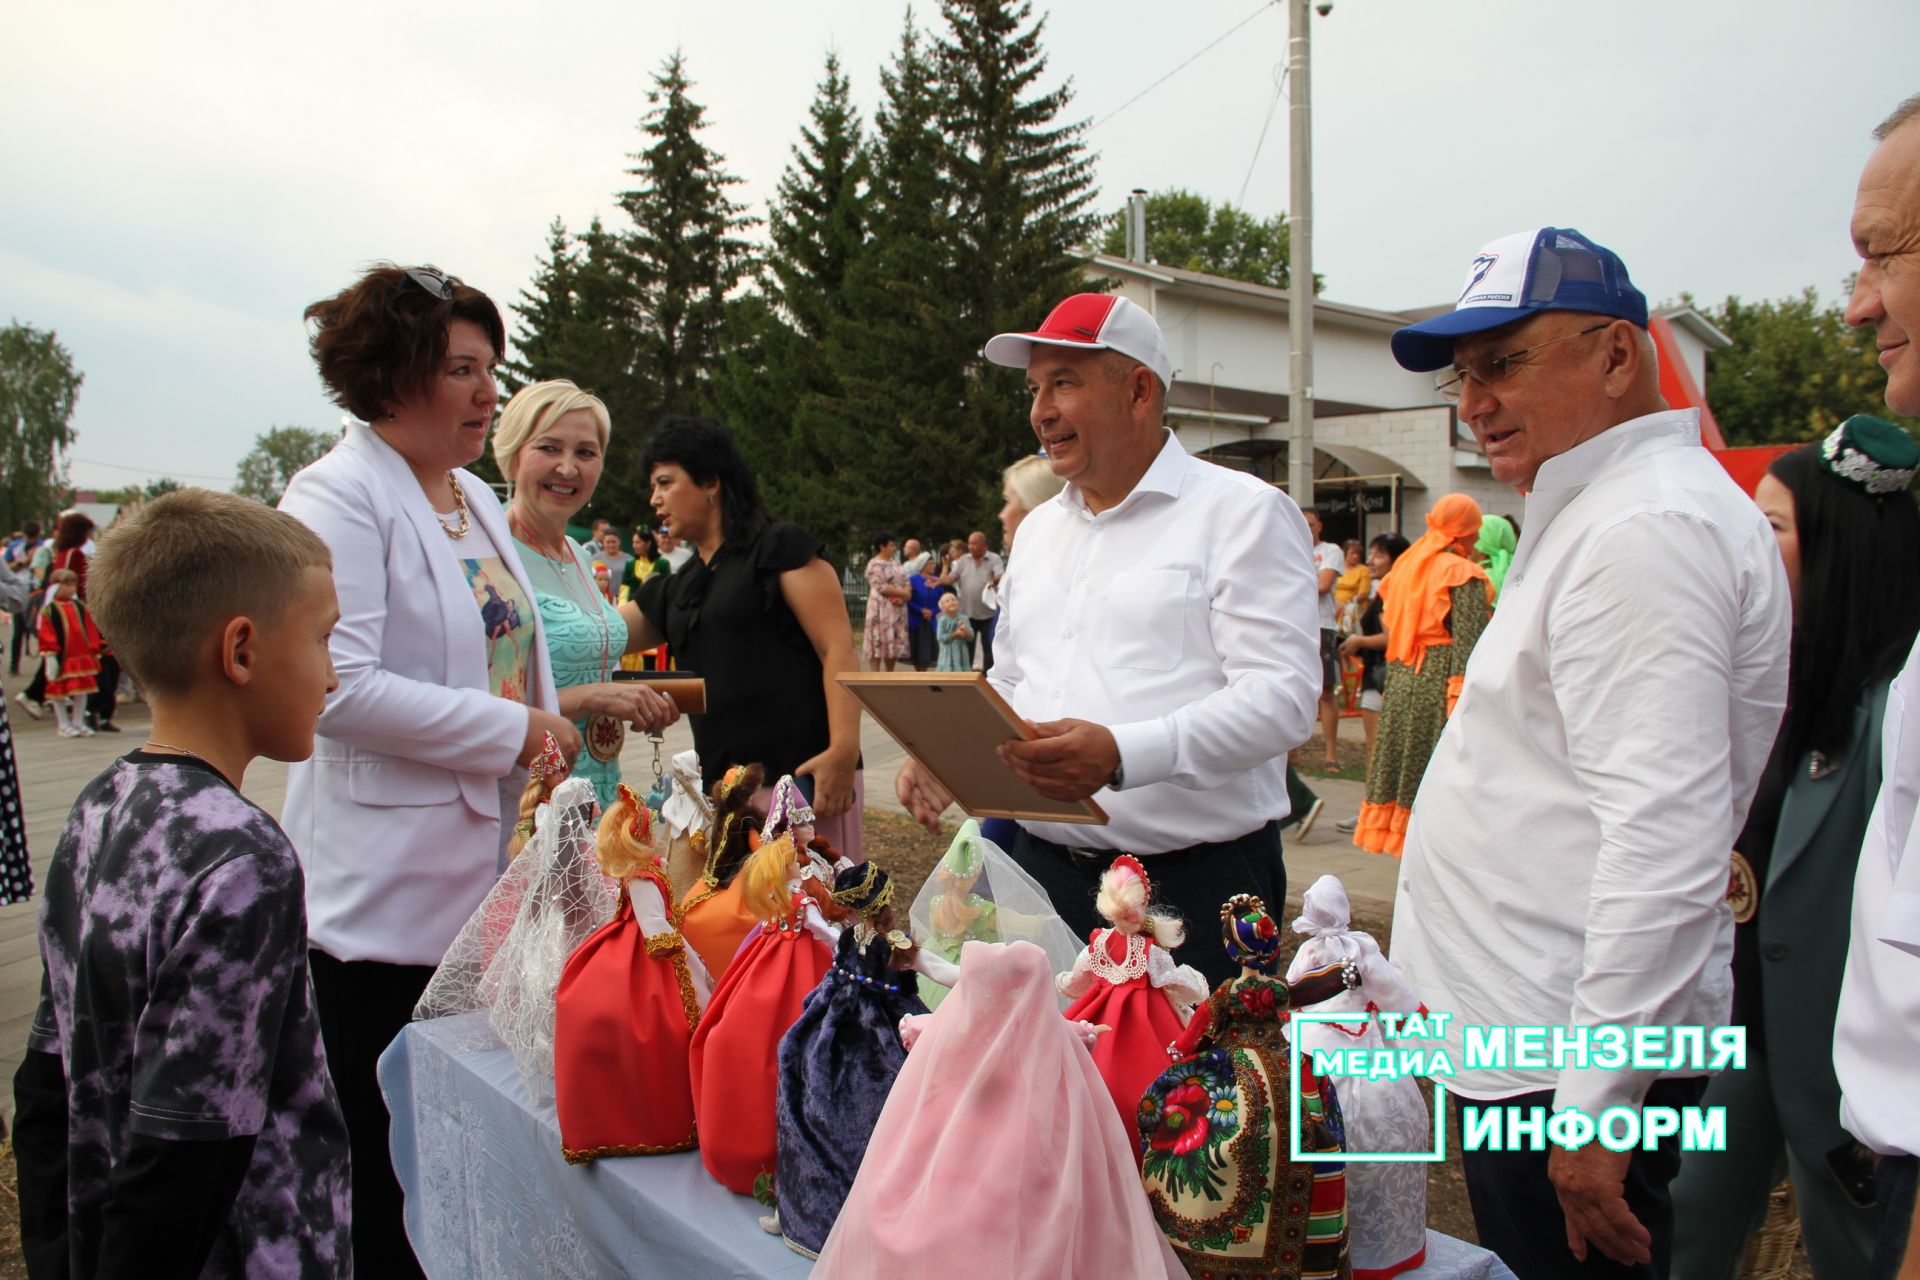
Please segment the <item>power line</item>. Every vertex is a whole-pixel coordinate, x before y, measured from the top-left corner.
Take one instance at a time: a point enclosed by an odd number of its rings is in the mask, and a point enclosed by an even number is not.
[[[206,480],[222,483],[230,483],[234,479],[233,475],[215,476],[149,468],[111,463],[68,455],[68,461],[94,467],[99,467],[160,477]]]
[[[1244,210],[1247,189],[1259,155],[1270,127],[1277,104],[1285,90],[1290,68],[1282,67],[1276,81],[1276,88],[1239,193],[1236,204]]]
[[[1113,110],[1093,122],[1088,128],[1098,128],[1140,100],[1237,32],[1262,13],[1276,4],[1278,0],[1264,0],[1261,6],[1220,36]]]

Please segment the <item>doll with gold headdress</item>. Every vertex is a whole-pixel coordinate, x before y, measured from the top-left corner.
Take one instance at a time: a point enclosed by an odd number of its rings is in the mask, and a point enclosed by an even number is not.
[[[1184,941],[1185,930],[1176,913],[1151,906],[1151,884],[1144,866],[1130,855],[1120,855],[1102,875],[1095,907],[1112,927],[1094,930],[1070,971],[1057,977],[1059,991],[1074,1001],[1065,1012],[1066,1018],[1113,1028],[1092,1045],[1094,1061],[1108,1087],[1132,1143],[1138,1143],[1134,1117],[1142,1091],[1167,1066],[1166,1046],[1181,1032],[1191,1012],[1208,995],[1204,976],[1189,966],[1177,965],[1170,952]]]
[[[803,1002],[829,969],[840,934],[801,886],[804,859],[795,842],[807,835],[813,815],[790,777],[783,777],[775,788],[763,837],[736,877],[742,902],[758,926],[733,958],[690,1045],[690,1070],[703,1164],[717,1180],[738,1194],[751,1194],[757,1177],[774,1172],[775,1139],[776,1057],[779,1040],[800,1014]]]
[[[676,907],[676,924],[717,982],[722,978],[756,921],[745,903],[737,876],[753,850],[754,823],[750,803],[763,778],[760,765],[731,766],[714,788],[711,837],[695,832],[694,845],[702,854],[702,874]]]
[[[958,978],[958,967],[920,946],[897,927],[893,882],[882,868],[871,863],[843,868],[835,877],[833,897],[856,917],[840,937],[832,966],[778,1046],[778,1169],[773,1183],[783,1237],[797,1250],[811,1257],[823,1246],[851,1186],[890,1089],[907,1058],[899,1026],[904,1016],[928,1013],[915,981],[920,974],[947,988]]]
[[[536,814],[540,806],[547,803],[558,785],[569,777],[570,769],[552,733],[544,734],[542,750],[530,765],[528,780],[521,795],[518,820],[507,847],[508,858],[516,857],[534,835]]]
[[[670,918],[670,888],[653,846],[650,813],[623,783],[598,828],[596,850],[604,874],[624,885],[616,918],[587,938],[568,960],[556,994],[555,1051],[556,1104],[564,1154],[571,1164],[603,1157],[685,1151],[696,1143],[688,1058],[690,1043],[710,993],[710,980],[698,954],[688,948]]]
[[[1258,897],[1236,895],[1221,908],[1222,943],[1242,973],[1219,984],[1169,1051],[1177,1060],[1145,1088],[1137,1108],[1144,1180],[1154,1215],[1190,1274],[1220,1277],[1262,1277],[1268,1280],[1328,1280],[1349,1274],[1344,1163],[1293,1161],[1290,1052],[1285,1033],[1290,1008],[1327,999],[1358,981],[1357,971],[1337,963],[1288,983],[1279,979],[1280,931]],[[1343,1150],[1338,1106],[1332,1091],[1300,1063],[1301,1152],[1336,1156]]]

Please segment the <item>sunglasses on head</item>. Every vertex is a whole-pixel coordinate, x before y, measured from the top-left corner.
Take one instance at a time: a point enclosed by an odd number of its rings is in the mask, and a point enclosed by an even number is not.
[[[406,278],[433,296],[442,300],[453,300],[456,288],[462,284],[459,278],[447,275],[431,265],[409,269],[405,272]]]

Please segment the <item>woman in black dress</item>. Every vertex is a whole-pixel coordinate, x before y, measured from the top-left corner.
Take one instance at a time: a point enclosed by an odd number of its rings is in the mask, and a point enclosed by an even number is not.
[[[839,672],[859,670],[841,583],[819,540],[792,524],[774,521],[760,500],[754,480],[725,426],[709,419],[669,417],[649,440],[641,461],[656,515],[697,553],[672,576],[657,575],[641,584],[638,601],[647,626],[672,647],[677,665],[706,679],[707,712],[690,718],[705,785],[710,789],[730,765],[760,763],[768,780],[792,773],[817,814],[817,833],[847,857],[860,861],[861,788],[858,703],[834,679]]]

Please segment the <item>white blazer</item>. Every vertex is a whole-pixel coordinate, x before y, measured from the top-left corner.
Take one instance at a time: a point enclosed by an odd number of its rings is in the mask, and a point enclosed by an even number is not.
[[[354,423],[331,452],[292,478],[279,506],[314,529],[330,547],[341,616],[330,645],[339,684],[320,717],[313,757],[291,766],[283,822],[305,869],[310,942],[338,959],[433,965],[498,877],[502,850],[502,781],[514,775],[528,726],[528,710],[491,694],[482,619],[459,560],[467,551],[448,536],[404,459],[367,425]],[[484,531],[530,601],[534,596],[496,496],[481,480],[463,470],[456,472],[475,524]],[[528,693],[537,706],[558,711],[544,635],[535,631]]]

